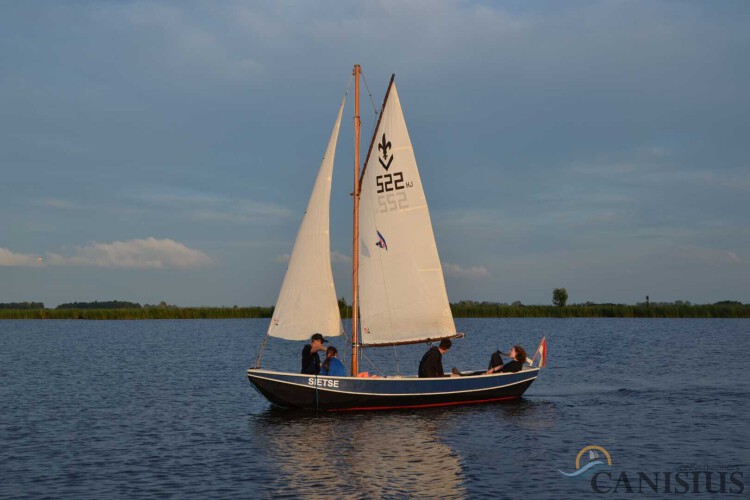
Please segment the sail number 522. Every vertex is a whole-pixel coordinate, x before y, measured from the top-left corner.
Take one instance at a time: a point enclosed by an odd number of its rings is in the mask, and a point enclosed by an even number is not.
[[[376,178],[376,183],[378,187],[377,193],[389,192],[404,189],[405,185],[402,172],[395,172],[397,173],[378,175]]]

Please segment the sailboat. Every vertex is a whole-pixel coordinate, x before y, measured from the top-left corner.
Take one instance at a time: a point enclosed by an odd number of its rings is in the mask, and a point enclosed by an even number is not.
[[[359,96],[360,65],[354,65],[354,158],[352,287],[351,370],[349,376],[325,376],[276,371],[261,368],[261,356],[268,336],[292,340],[309,340],[315,332],[327,337],[344,334],[331,269],[329,226],[329,207],[334,156],[344,105],[342,101],[296,240],[269,328],[255,366],[247,370],[248,380],[275,406],[328,411],[375,410],[428,407],[493,402],[519,398],[538,376],[546,351],[537,366],[525,366],[520,372],[485,375],[426,378],[412,376],[362,377],[359,368],[360,349],[366,348],[431,342],[464,336],[457,333],[449,302],[425,196],[395,83],[395,77],[391,77],[363,168],[359,167],[360,133]]]

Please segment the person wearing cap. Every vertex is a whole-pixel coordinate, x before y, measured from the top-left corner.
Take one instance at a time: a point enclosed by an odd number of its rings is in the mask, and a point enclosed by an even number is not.
[[[442,355],[451,348],[452,343],[450,339],[443,339],[438,346],[433,346],[426,352],[419,364],[418,377],[422,378],[439,377],[443,377],[444,373],[442,363]]]
[[[304,374],[316,375],[320,373],[321,363],[318,353],[326,348],[322,345],[328,341],[319,333],[316,333],[312,335],[310,343],[305,346],[302,351],[301,369],[301,373]]]

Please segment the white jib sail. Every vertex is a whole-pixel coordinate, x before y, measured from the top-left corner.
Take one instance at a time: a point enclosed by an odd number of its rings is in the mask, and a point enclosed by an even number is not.
[[[456,331],[447,296],[442,269],[435,241],[427,204],[396,88],[393,83],[385,105],[362,181],[360,207],[360,255],[359,274],[360,312],[363,344],[392,343],[455,335]]]
[[[297,235],[286,274],[279,295],[268,332],[272,336],[292,340],[308,340],[315,333],[321,333],[325,336],[336,336],[344,333],[340,316],[331,268],[329,219],[331,183],[335,152],[344,104],[343,100],[322,161],[308,205]]]

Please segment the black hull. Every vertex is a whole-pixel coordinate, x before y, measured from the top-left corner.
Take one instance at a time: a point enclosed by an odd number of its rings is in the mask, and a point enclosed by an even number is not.
[[[520,398],[536,378],[539,369],[530,369],[514,374],[466,377],[447,377],[439,379],[419,379],[415,378],[393,379],[365,379],[349,377],[320,377],[249,369],[248,375],[249,380],[261,394],[273,404],[281,407],[328,411],[383,410],[393,409],[424,408],[444,406],[498,402]]]

